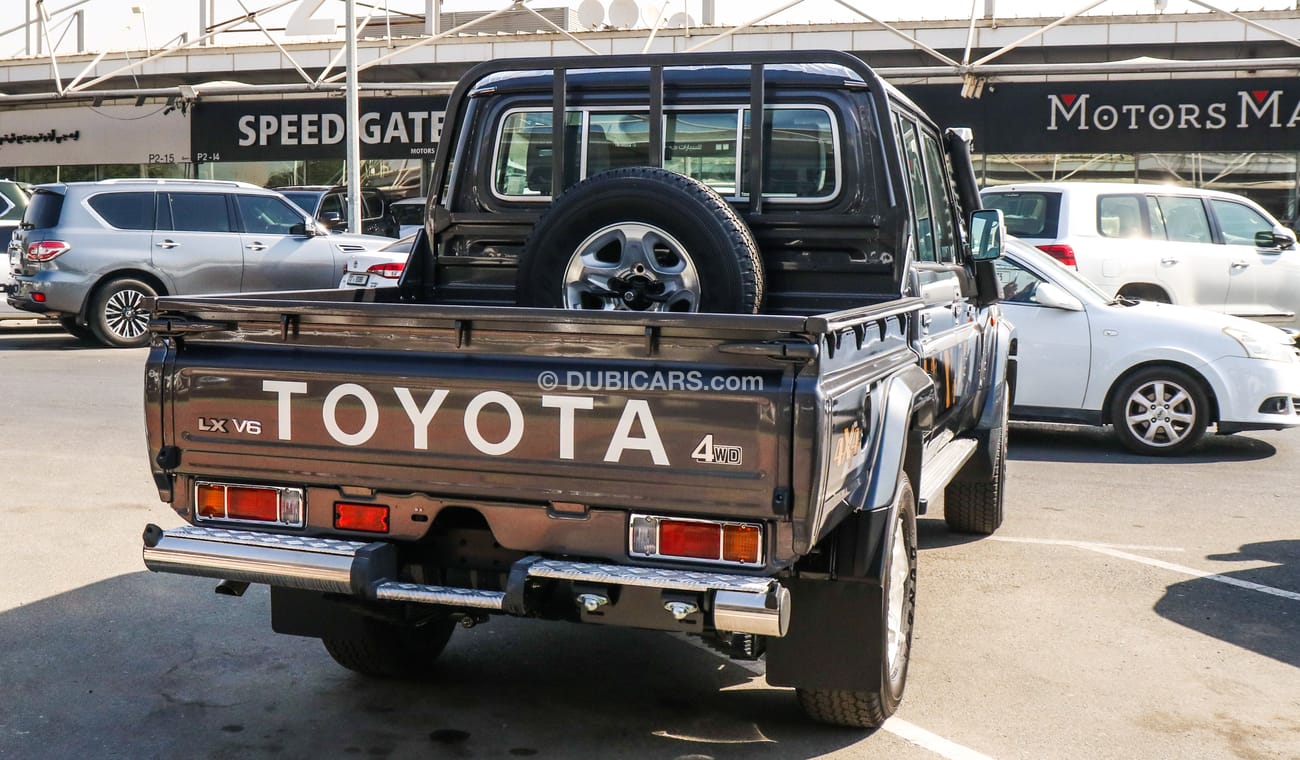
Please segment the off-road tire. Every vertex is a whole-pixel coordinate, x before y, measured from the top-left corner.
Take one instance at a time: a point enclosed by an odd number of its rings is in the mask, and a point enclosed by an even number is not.
[[[858,728],[877,728],[895,712],[902,698],[909,666],[915,606],[917,567],[916,503],[912,486],[904,473],[896,501],[895,523],[891,530],[901,528],[907,567],[899,618],[902,629],[901,648],[892,668],[889,658],[889,611],[893,582],[891,570],[899,556],[891,552],[883,572],[881,592],[883,601],[881,663],[882,682],[877,690],[821,689],[796,688],[796,695],[805,714],[816,722]]]
[[[369,676],[384,678],[416,678],[426,676],[430,673],[437,658],[444,649],[455,627],[455,622],[449,618],[432,620],[419,626],[405,625],[367,617],[359,617],[349,631],[330,634],[322,637],[324,647],[336,663],[347,669]]]
[[[668,170],[645,166],[603,171],[575,185],[559,196],[536,224],[521,252],[517,280],[517,301],[520,306],[565,308],[566,272],[576,252],[593,233],[616,224],[642,224],[663,230],[682,243],[698,273],[700,290],[697,311],[717,313],[757,313],[763,300],[765,281],[760,255],[753,235],[741,217],[717,192],[702,182]]]
[[[64,330],[75,337],[84,342],[95,343],[99,342],[92,329],[84,325],[80,324],[75,316],[66,316],[59,319],[59,323]]]
[[[987,535],[994,533],[1002,524],[1004,515],[1007,445],[1007,413],[1009,402],[1004,389],[1003,415],[999,425],[985,433],[985,445],[990,448],[993,461],[991,474],[978,479],[962,479],[960,475],[945,488],[944,517],[947,525],[953,532]]]
[[[1197,443],[1204,434],[1210,418],[1209,393],[1201,381],[1187,372],[1171,366],[1156,366],[1141,370],[1117,382],[1111,398],[1109,413],[1116,435],[1124,446],[1135,453],[1148,456],[1171,456],[1183,454]],[[1177,429],[1177,435],[1156,434],[1157,440],[1146,441],[1143,436],[1149,427],[1135,431],[1134,427],[1143,428],[1144,423],[1129,424],[1128,419],[1129,401],[1139,392],[1156,387],[1163,384],[1166,395],[1172,387],[1182,391],[1185,399],[1175,404],[1175,408],[1166,410],[1163,403],[1159,404],[1161,417],[1168,413],[1190,413],[1192,419],[1182,428],[1175,420],[1168,429]]]
[[[150,340],[150,333],[147,326],[148,314],[137,310],[142,298],[157,296],[156,290],[150,285],[136,278],[124,277],[112,280],[101,286],[94,295],[87,317],[87,322],[96,339],[107,346],[125,348],[147,346]]]

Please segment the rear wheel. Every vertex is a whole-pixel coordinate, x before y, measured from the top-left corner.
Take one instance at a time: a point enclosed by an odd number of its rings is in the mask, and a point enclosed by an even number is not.
[[[147,345],[150,338],[148,327],[150,315],[143,307],[144,299],[158,295],[152,286],[142,281],[132,278],[118,278],[103,285],[93,299],[87,321],[95,337],[104,344],[115,347],[138,347]]]
[[[797,688],[796,693],[802,708],[809,717],[821,723],[863,728],[878,727],[895,712],[902,698],[908,670],[916,598],[917,562],[915,499],[910,482],[904,474],[896,501],[890,546],[882,575],[883,631],[884,646],[880,648],[880,684],[875,688],[864,690]]]
[[[347,628],[322,637],[323,645],[335,662],[347,669],[370,676],[390,678],[425,676],[431,671],[434,663],[445,647],[455,627],[455,622],[449,618],[437,618],[421,625],[401,624],[368,617],[357,617]]]

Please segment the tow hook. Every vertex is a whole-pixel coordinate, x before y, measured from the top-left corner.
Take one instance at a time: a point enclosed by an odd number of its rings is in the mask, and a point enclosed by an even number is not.
[[[466,613],[458,616],[459,618],[458,622],[464,629],[470,629],[480,624],[487,622],[489,616],[482,613]]]

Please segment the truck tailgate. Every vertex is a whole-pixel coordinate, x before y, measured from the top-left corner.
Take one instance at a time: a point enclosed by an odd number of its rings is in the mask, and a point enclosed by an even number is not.
[[[795,375],[815,355],[800,318],[567,312],[561,321],[553,311],[332,302],[333,294],[320,293],[320,300],[252,298],[159,299],[154,330],[169,338],[150,355],[147,392],[158,394],[164,413],[150,429],[150,448],[170,470],[182,475],[359,488],[543,505],[565,503],[671,512],[754,517],[787,511]]]

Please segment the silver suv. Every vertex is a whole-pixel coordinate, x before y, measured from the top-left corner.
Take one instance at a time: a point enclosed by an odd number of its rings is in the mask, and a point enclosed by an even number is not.
[[[155,295],[335,288],[347,263],[392,242],[389,238],[329,234],[281,194],[246,183],[221,181],[132,179],[44,185],[36,187],[8,250],[14,282],[6,300],[13,307],[59,319],[64,328],[78,337],[120,347],[143,346],[149,341],[148,314],[140,308],[144,298]]]

